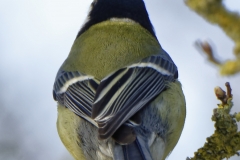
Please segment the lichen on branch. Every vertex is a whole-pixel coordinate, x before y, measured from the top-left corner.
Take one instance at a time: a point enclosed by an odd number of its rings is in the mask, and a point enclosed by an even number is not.
[[[233,107],[231,89],[230,85],[227,81],[226,86],[227,90],[226,92],[219,87],[216,87],[214,90],[217,97],[221,102],[221,104],[218,104],[218,108],[215,108],[213,111],[212,121],[216,122],[215,123],[215,131],[213,135],[207,138],[207,141],[202,148],[198,149],[198,151],[194,153],[194,157],[192,158],[186,158],[189,160],[221,160],[225,158],[230,158],[230,157],[235,155],[239,155],[238,151],[240,151],[240,132],[238,132],[237,120],[239,123],[240,119],[240,113],[230,114],[231,108]]]

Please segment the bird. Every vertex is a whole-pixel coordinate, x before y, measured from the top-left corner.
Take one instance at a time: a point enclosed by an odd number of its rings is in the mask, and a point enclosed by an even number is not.
[[[143,0],[93,0],[90,6],[88,15],[84,23],[80,29],[74,41],[68,56],[61,66],[57,73],[53,87],[53,97],[57,104],[58,115],[57,122],[57,128],[59,136],[61,140],[67,149],[76,160],[163,160],[169,155],[176,145],[181,135],[184,126],[186,114],[186,104],[182,86],[178,78],[178,68],[168,53],[163,49],[158,40],[155,31],[151,22]]]

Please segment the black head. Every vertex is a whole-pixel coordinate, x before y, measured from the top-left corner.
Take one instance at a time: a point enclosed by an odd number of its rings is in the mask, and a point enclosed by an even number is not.
[[[110,19],[113,18],[128,18],[138,23],[143,27],[149,31],[156,38],[154,30],[147,13],[145,5],[143,1],[144,0],[95,0],[92,4],[92,8],[89,14],[89,19],[81,29],[76,37],[80,37],[79,36],[93,25]]]

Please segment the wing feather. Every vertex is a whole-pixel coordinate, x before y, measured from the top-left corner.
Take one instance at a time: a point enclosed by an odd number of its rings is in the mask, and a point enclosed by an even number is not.
[[[79,72],[71,72],[59,71],[54,85],[53,94],[56,100],[61,104],[73,111],[74,113],[90,122],[94,125],[97,126],[96,122],[91,118],[92,110],[93,103],[96,92],[97,87],[98,89],[98,83],[100,83],[91,76],[88,76],[83,74]]]
[[[174,63],[169,59],[165,59],[159,55],[157,56],[151,56],[145,59],[140,62],[127,67],[117,71],[111,75],[105,78],[101,81],[97,90],[92,109],[92,118],[97,122],[99,129],[99,139],[106,139],[114,134],[119,127],[124,124],[143,107],[149,102],[156,96],[162,92],[165,88],[168,81],[174,81],[177,69]]]
[[[176,79],[178,75],[177,72],[177,68],[171,59],[164,50],[162,54],[161,54],[148,57],[139,62],[118,70],[104,78],[101,82],[97,81],[93,76],[83,74],[78,71],[71,72],[61,71],[58,72],[54,85],[53,94],[54,99],[74,112],[74,113],[90,122],[94,125],[99,128],[99,139],[106,139],[114,134],[120,126],[125,125],[132,126],[139,125],[139,120],[136,113],[141,109],[156,96],[162,92],[165,88],[167,83]],[[130,118],[135,116],[135,118]]]

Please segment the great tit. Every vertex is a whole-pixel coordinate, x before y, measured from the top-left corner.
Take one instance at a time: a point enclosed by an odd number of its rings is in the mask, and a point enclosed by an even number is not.
[[[91,5],[87,20],[78,33],[68,56],[58,71],[54,84],[53,91],[53,97],[58,103],[58,114],[57,127],[59,135],[64,145],[76,160],[161,160],[166,158],[176,145],[180,137],[184,124],[186,113],[186,107],[184,95],[178,77],[178,71],[176,66],[168,54],[162,48],[158,41],[144,4],[143,0],[94,0]]]

